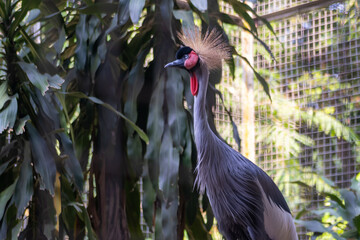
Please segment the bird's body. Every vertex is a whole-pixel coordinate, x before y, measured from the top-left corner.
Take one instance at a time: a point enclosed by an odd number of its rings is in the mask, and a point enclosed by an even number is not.
[[[200,61],[193,64],[193,54],[197,52],[194,46],[181,48],[177,54],[177,60],[166,66],[184,66],[191,74],[191,89],[194,96],[194,121],[195,141],[198,153],[197,175],[196,183],[202,193],[206,192],[219,226],[219,230],[227,240],[298,240],[292,217],[288,206],[283,196],[271,178],[262,170],[239,153],[227,145],[213,133],[208,124],[205,106],[209,75],[208,64],[200,54],[198,56]],[[221,46],[220,39],[216,36],[211,39],[204,39],[208,41],[214,40],[212,47]]]

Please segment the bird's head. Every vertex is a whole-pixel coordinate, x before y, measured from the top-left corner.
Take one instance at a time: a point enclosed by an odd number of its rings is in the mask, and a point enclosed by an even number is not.
[[[196,96],[198,91],[199,85],[196,74],[195,73],[201,64],[203,67],[205,64],[208,70],[214,70],[221,69],[222,63],[222,59],[226,60],[231,57],[231,49],[228,43],[224,38],[221,32],[215,29],[209,30],[203,35],[196,27],[195,29],[189,30],[183,33],[178,34],[179,39],[185,46],[179,49],[176,54],[176,60],[165,65],[165,68],[170,67],[177,67],[185,69],[189,72],[191,77],[190,82],[191,91],[194,96]],[[203,87],[208,87],[204,85]]]
[[[194,72],[194,70],[198,67],[199,63],[199,57],[195,51],[191,48],[186,46],[183,46],[177,51],[176,56],[176,60],[165,65],[165,68],[170,67],[177,67],[185,69],[191,74],[190,82],[190,86],[191,92],[194,96],[196,96],[198,92],[199,84],[196,76]]]
[[[183,46],[177,51],[176,56],[176,60],[165,65],[165,68],[170,67],[178,67],[183,68],[189,71],[190,72],[194,70],[198,65],[199,61],[199,57],[195,51],[191,48],[186,46]]]

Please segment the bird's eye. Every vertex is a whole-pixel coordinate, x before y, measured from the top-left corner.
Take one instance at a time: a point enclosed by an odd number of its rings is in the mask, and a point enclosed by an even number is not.
[[[183,58],[188,59],[189,57],[189,55],[187,54],[183,56],[185,57]]]

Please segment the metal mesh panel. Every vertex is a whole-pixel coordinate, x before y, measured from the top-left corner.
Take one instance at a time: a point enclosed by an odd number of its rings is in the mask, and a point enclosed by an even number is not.
[[[311,115],[311,110],[329,114],[330,118],[318,116],[321,121],[332,121],[332,126],[336,120],[360,133],[360,23],[353,18],[349,18],[346,8],[346,1],[340,1],[325,7],[300,14],[295,10],[292,15],[272,23],[279,40],[265,27],[260,27],[258,31],[261,39],[269,46],[278,61],[269,61],[269,57],[261,46],[257,46],[257,52],[255,58],[255,67],[270,83],[272,89],[276,90],[280,96],[294,104],[299,109]],[[336,127],[332,129],[322,129],[312,126],[302,118],[282,121],[274,117],[275,99],[272,104],[264,94],[261,87],[256,84],[258,94],[255,99],[256,105],[256,158],[257,164],[271,175],[276,182],[291,182],[300,174],[302,180],[317,180],[311,172],[317,172],[332,180],[338,187],[348,187],[351,179],[359,170],[359,157],[353,144],[336,137]],[[293,184],[281,184],[280,187],[287,199],[294,215],[303,208],[310,209],[316,209],[323,205],[324,199],[319,198],[315,189],[305,189]],[[302,134],[311,144],[300,144],[303,150],[296,156],[289,155],[287,149],[260,137],[277,125],[281,126],[291,134],[295,132]],[[223,92],[226,106],[232,106],[232,114],[236,116],[235,121],[241,132],[241,116],[239,83],[241,72],[236,73],[236,81],[229,80],[229,74],[225,71],[222,84],[219,89]],[[259,15],[274,14],[279,11],[298,6],[300,10],[303,5],[314,1],[307,0],[268,0],[257,4],[257,11]],[[228,118],[218,98],[218,105],[214,110],[217,127],[222,136],[235,147]],[[239,32],[232,30],[228,32],[232,44],[239,44]],[[298,228],[300,239],[308,239],[305,229]],[[222,10],[231,14],[233,10],[226,4],[221,6]],[[324,7],[325,2],[321,1]],[[273,99],[278,95],[274,94]]]
[[[270,71],[278,84],[273,84],[277,91],[296,103],[300,109],[317,110],[322,110],[357,131],[359,126],[359,100],[360,66],[359,62],[360,30],[360,23],[354,20],[350,21],[344,12],[345,6],[343,2],[329,7],[284,19],[273,24],[278,37],[284,47],[281,46],[265,27],[259,30],[260,36],[271,48],[278,62],[269,62],[258,52],[255,62],[258,69],[265,69]],[[317,171],[333,181],[340,187],[349,187],[350,179],[357,173],[359,166],[353,145],[334,136],[334,132],[309,126],[303,121],[290,121],[279,124],[286,125],[289,130],[297,129],[301,133],[313,140],[313,144],[309,146],[303,146],[303,151],[296,160],[286,156],[277,147],[261,142],[257,143],[257,154],[260,167],[276,176],[280,172],[287,173],[282,176],[294,176],[294,168],[306,172]],[[315,191],[300,189],[290,185],[286,189],[282,189],[293,208],[296,202],[309,210],[323,205],[323,199],[318,199]],[[259,96],[257,110],[257,135],[268,129],[269,120],[273,117],[268,113],[272,106],[262,102],[264,98]],[[267,10],[263,7],[271,3],[279,6],[285,1],[266,1],[257,8],[264,14]],[[300,239],[307,239],[304,229],[299,229]],[[314,176],[304,174],[305,178]],[[293,1],[297,3],[304,1]]]
[[[263,15],[271,13],[280,11],[288,8],[293,7],[306,3],[312,2],[314,0],[268,0],[266,1],[258,2],[258,4],[257,11],[259,15]]]

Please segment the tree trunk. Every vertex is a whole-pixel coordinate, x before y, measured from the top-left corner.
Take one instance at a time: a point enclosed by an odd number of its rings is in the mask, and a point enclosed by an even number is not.
[[[242,114],[242,139],[241,144],[242,154],[250,160],[255,162],[255,118],[254,95],[254,75],[253,71],[247,63],[243,60],[241,60],[243,72],[243,82],[241,90],[241,94]],[[253,48],[254,40],[253,36],[249,32],[241,31],[241,42],[242,46],[247,46],[242,48],[241,54],[248,60],[252,66],[254,62],[254,52]],[[250,7],[254,7],[250,0],[247,3]],[[248,26],[244,26],[249,28]]]
[[[99,239],[110,240],[125,240],[129,239],[129,232],[126,217],[125,204],[125,188],[124,184],[125,178],[126,160],[124,147],[126,146],[123,135],[124,123],[115,113],[99,105],[98,106],[97,117],[98,121],[94,136],[94,151],[92,160],[90,182],[89,212],[96,233]],[[105,102],[111,105],[116,109],[121,111],[121,91],[122,77],[120,73],[118,58],[109,53],[106,60],[98,70],[95,81],[95,95]],[[92,184],[95,177],[95,186]]]

